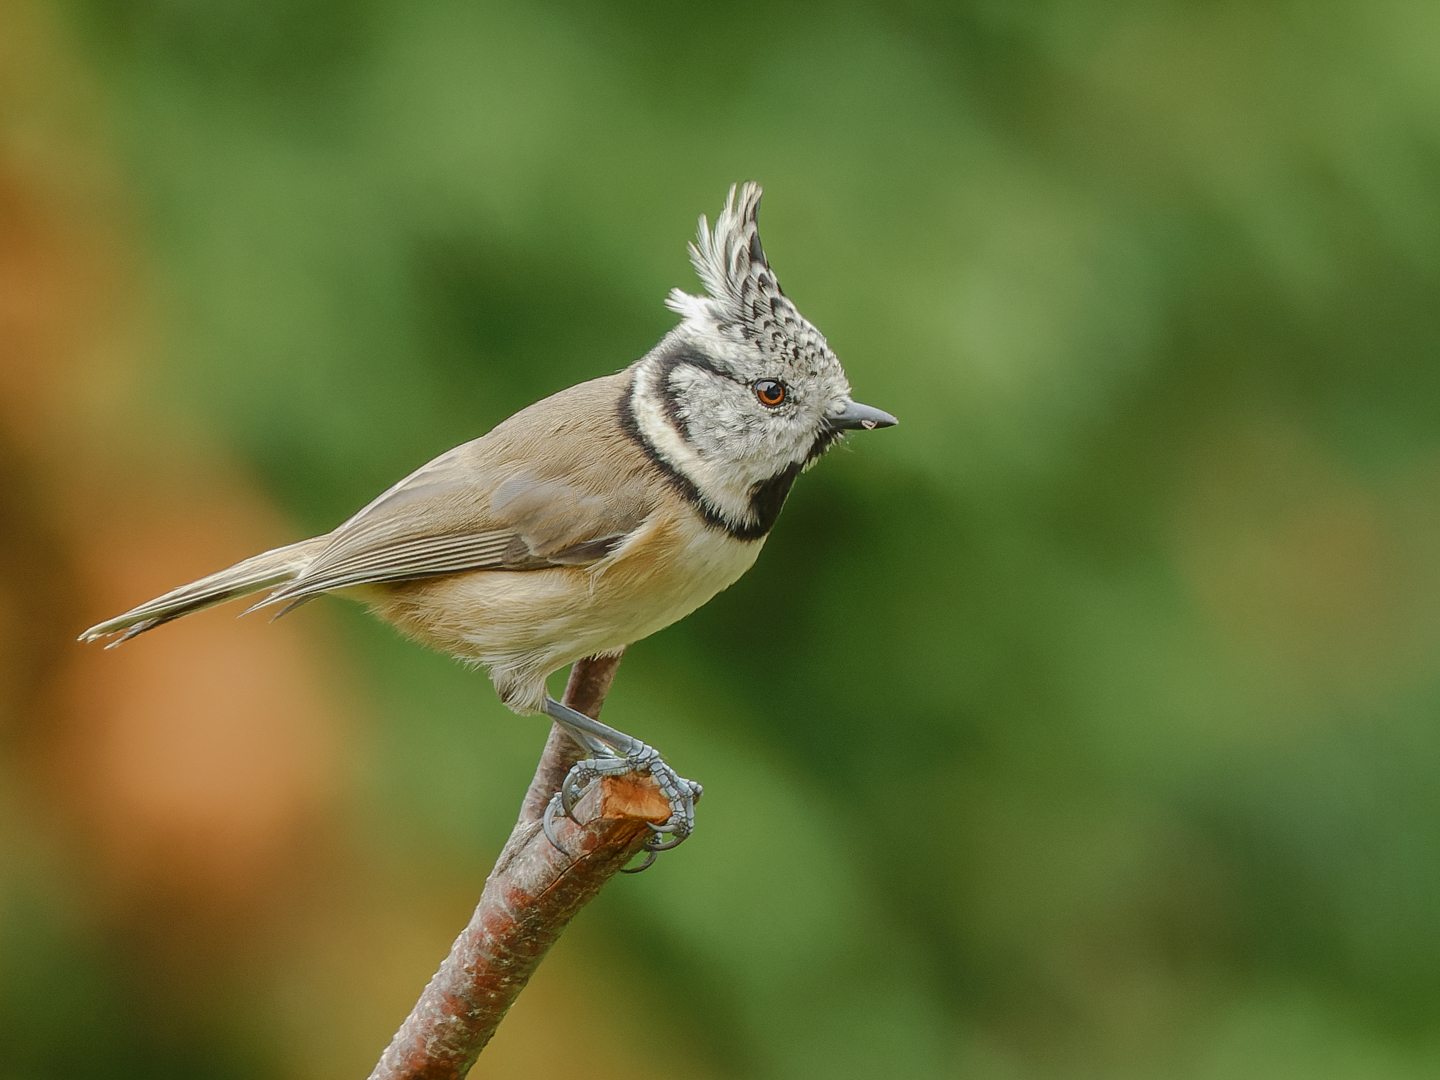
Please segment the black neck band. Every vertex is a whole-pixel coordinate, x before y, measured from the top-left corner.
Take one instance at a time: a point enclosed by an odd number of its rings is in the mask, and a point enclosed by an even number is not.
[[[797,463],[752,486],[750,494],[748,522],[737,522],[722,512],[707,499],[693,481],[662,455],[640,428],[631,399],[636,390],[633,383],[620,398],[618,418],[622,429],[663,473],[672,486],[701,516],[707,525],[722,530],[734,539],[748,542],[764,538],[772,528],[783,506],[796,476],[800,473],[803,466]]]

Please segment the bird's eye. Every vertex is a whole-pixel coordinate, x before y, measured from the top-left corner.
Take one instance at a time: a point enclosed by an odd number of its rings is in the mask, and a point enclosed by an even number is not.
[[[787,390],[784,384],[773,380],[761,380],[754,384],[754,388],[758,401],[767,407],[774,408],[783,404],[787,396]]]

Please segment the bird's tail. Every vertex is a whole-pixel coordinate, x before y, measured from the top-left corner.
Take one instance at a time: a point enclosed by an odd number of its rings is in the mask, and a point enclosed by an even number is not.
[[[324,547],[330,537],[320,536],[269,551],[166,593],[119,616],[91,627],[80,636],[81,641],[93,641],[108,637],[116,637],[105,647],[110,648],[170,620],[292,580]]]

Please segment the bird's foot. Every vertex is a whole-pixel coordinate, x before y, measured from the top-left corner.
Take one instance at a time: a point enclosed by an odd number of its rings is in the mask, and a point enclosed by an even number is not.
[[[636,873],[649,868],[659,852],[676,847],[690,835],[694,827],[694,806],[704,790],[700,784],[682,777],[671,768],[654,748],[635,740],[625,756],[598,756],[580,760],[569,772],[546,808],[542,821],[547,838],[558,848],[563,850],[554,833],[554,820],[557,814],[572,818],[574,807],[590,784],[603,777],[630,773],[653,776],[660,792],[669,802],[671,814],[665,824],[649,826],[655,834],[643,847],[649,856],[642,865],[622,872]]]

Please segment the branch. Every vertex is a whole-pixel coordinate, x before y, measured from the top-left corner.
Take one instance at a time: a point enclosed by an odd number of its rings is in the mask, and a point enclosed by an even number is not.
[[[557,819],[555,832],[566,852],[558,851],[546,838],[539,823],[547,802],[582,751],[558,726],[552,728],[534,778],[522,804],[520,818],[488,878],[475,913],[373,1071],[370,1080],[459,1080],[465,1076],[544,956],[571,919],[635,854],[651,835],[648,823],[663,823],[670,815],[669,805],[649,777],[604,778],[590,787],[575,808],[576,821]],[[563,702],[597,719],[621,657],[586,657],[573,665]]]

